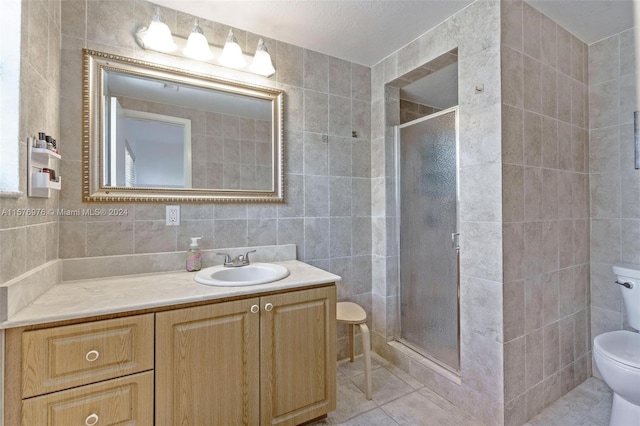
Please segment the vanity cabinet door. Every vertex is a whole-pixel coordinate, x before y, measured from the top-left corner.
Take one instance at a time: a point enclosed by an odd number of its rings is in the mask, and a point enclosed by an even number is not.
[[[261,353],[260,363],[261,411],[261,425],[297,425],[324,415],[335,409],[336,385],[336,286],[331,286],[261,297],[260,302],[261,320],[260,331]]]
[[[242,300],[174,310],[156,314],[156,425],[257,425],[259,421],[259,329],[258,297]]]

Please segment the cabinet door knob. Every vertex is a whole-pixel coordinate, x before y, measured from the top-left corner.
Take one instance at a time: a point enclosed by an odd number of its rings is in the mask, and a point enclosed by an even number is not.
[[[257,313],[259,310],[259,306],[257,305],[252,305],[250,309],[251,313]]]
[[[100,355],[98,351],[96,350],[91,350],[85,355],[85,359],[89,362],[93,362],[97,360],[98,359]]]
[[[270,311],[273,309],[273,304],[271,303],[266,303],[264,309],[265,307],[265,310],[269,312]]]
[[[99,418],[97,414],[95,413],[91,413],[85,420],[85,425],[88,426],[93,426],[97,424],[99,420]]]

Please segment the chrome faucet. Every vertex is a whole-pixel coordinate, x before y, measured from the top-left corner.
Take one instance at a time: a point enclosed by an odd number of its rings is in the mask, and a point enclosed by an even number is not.
[[[225,253],[215,253],[218,255],[226,256],[225,257],[223,265],[226,267],[239,267],[246,266],[250,264],[249,254],[257,251],[255,250],[251,250],[232,259],[229,254]]]

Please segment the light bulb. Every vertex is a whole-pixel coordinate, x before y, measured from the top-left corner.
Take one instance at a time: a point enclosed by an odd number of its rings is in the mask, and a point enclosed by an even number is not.
[[[150,25],[142,39],[145,47],[154,50],[165,53],[173,52],[178,48],[174,41],[172,35],[168,26],[164,23],[160,13],[160,9],[158,7]]]
[[[212,59],[213,55],[209,47],[209,44],[199,24],[197,19],[196,19],[194,28],[190,34],[185,47],[182,51],[184,55],[192,59],[204,61]]]
[[[219,62],[223,65],[227,67],[234,68],[240,68],[245,67],[246,63],[244,59],[242,51],[233,33],[233,30],[230,30],[222,54],[219,59]]]
[[[265,76],[269,76],[275,73],[271,58],[269,54],[262,38],[259,40],[255,56],[249,68],[252,72]]]

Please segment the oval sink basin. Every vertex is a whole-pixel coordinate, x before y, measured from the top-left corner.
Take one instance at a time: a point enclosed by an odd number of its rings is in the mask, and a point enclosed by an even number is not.
[[[249,265],[240,267],[225,267],[221,265],[207,268],[200,271],[195,275],[194,280],[201,284],[216,286],[248,286],[268,283],[280,280],[288,276],[289,272],[287,268],[281,265],[266,263],[253,263]]]

